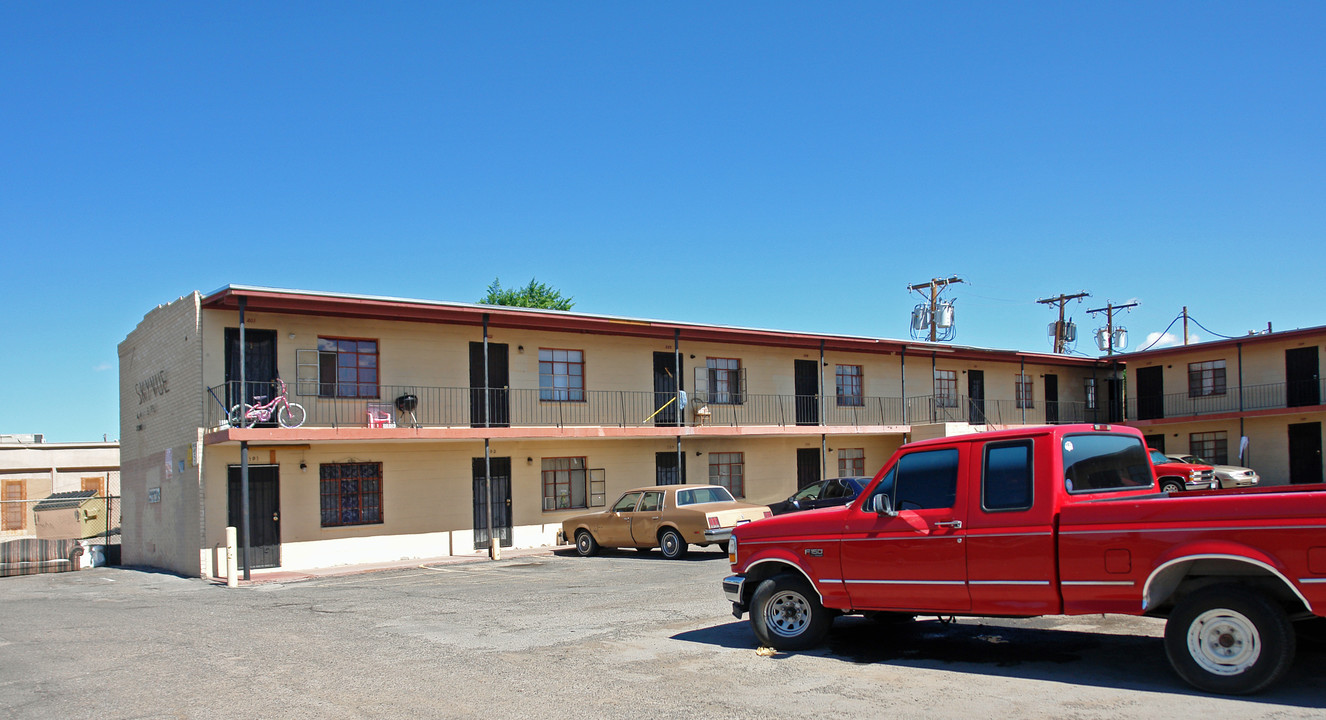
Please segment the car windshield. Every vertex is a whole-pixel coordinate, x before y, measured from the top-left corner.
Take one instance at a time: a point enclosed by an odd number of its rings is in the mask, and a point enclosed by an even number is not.
[[[1069,492],[1090,492],[1141,488],[1153,486],[1154,479],[1149,466],[1146,450],[1139,437],[1101,433],[1068,435],[1063,438],[1062,452],[1065,486]]]
[[[1176,461],[1167,457],[1162,453],[1151,448],[1150,453],[1151,459],[1154,464],[1164,464]]]
[[[726,488],[720,487],[702,487],[698,488],[677,491],[676,500],[677,506],[719,502],[733,502],[734,498]]]
[[[817,482],[802,489],[791,497],[792,500],[811,500],[818,499],[825,486],[823,482]]]

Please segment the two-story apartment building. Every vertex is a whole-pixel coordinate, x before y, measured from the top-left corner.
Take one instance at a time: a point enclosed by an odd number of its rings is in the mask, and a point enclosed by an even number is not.
[[[1122,356],[1128,367],[1127,422],[1144,431],[1151,446],[1166,452],[1192,454],[1211,461],[1251,467],[1262,476],[1261,484],[1318,483],[1323,481],[1322,444],[1326,408],[1319,364],[1322,346],[1326,344],[1326,327],[1313,327],[1139,352]]]
[[[492,476],[497,536],[502,544],[526,547],[552,544],[564,517],[609,503],[627,487],[681,482],[721,484],[754,503],[778,500],[824,475],[871,475],[904,440],[1011,425],[1103,420],[1109,368],[1091,359],[883,339],[728,327],[496,306],[233,286],[205,295],[194,293],[152,310],[120,345],[124,561],[195,575],[217,575],[226,527],[241,524],[240,468],[247,459],[253,567],[303,568],[471,553],[488,544],[485,478]],[[231,410],[245,402],[268,402],[282,390],[305,411],[299,428],[241,419]]]

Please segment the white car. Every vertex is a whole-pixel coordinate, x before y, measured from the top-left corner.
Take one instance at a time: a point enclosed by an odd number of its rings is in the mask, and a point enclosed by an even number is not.
[[[1216,464],[1192,455],[1171,454],[1165,456],[1179,462],[1212,465],[1214,469],[1214,473],[1222,488],[1249,487],[1258,485],[1260,478],[1258,474],[1250,468],[1238,466]]]

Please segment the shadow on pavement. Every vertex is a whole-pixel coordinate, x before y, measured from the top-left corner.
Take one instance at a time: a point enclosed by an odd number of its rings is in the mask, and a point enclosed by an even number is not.
[[[726,550],[718,551],[712,548],[693,548],[683,558],[672,560],[665,559],[657,548],[643,549],[601,548],[596,556],[605,557],[628,558],[638,558],[642,560],[670,562],[709,562],[721,560],[725,563],[728,556]],[[578,557],[577,551],[573,548],[559,548],[552,553],[561,557]]]
[[[922,666],[973,674],[1033,679],[1070,684],[1187,695],[1203,695],[1177,677],[1168,665],[1161,638],[993,624],[998,620],[963,619],[949,625],[933,619],[883,625],[854,615],[837,619],[823,648],[803,653],[859,664],[885,663],[902,666]],[[1326,666],[1326,645],[1312,640],[1301,642],[1294,666],[1282,682],[1263,693],[1243,698],[1247,701],[1315,708],[1326,707],[1326,686],[1321,677]],[[737,621],[673,635],[673,639],[735,649],[755,649],[758,643],[746,621]]]

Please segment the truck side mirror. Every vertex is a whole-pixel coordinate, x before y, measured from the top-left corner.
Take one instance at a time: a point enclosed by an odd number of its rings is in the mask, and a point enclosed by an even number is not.
[[[885,516],[894,517],[898,514],[893,507],[891,499],[888,494],[880,493],[871,497],[868,502],[866,510],[874,512],[881,517]]]

